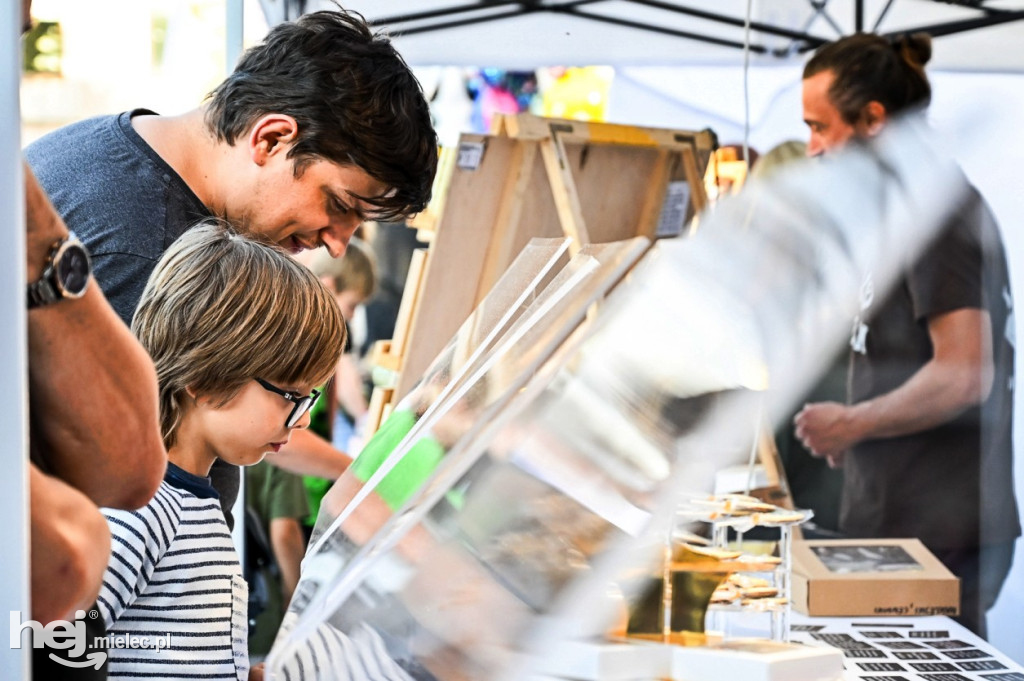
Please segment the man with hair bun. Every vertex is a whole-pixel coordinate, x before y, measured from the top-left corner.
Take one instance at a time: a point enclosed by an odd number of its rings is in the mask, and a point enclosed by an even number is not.
[[[997,226],[987,205],[973,186],[916,260],[906,262],[891,293],[874,292],[869,271],[862,288],[861,307],[851,330],[848,405],[831,402],[807,404],[795,418],[797,435],[811,452],[845,468],[839,530],[851,537],[917,537],[961,580],[961,623],[984,638],[986,612],[994,603],[1011,566],[1014,544],[1021,531],[1013,488],[1012,423],[1014,364],[1012,301],[1006,258]],[[804,67],[803,116],[810,130],[808,155],[827,154],[853,140],[876,136],[894,116],[921,113],[930,101],[931,88],[924,69],[932,53],[928,35],[901,36],[892,42],[878,35],[856,34],[821,47]]]

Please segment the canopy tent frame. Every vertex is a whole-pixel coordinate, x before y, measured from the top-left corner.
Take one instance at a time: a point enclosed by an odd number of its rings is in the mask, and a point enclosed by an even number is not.
[[[607,4],[609,0],[478,0],[423,11],[380,17],[367,17],[368,23],[376,27],[385,27],[396,37],[424,34],[540,13],[558,14],[738,49],[746,47],[742,39],[732,40],[657,24],[586,11],[587,6]],[[749,21],[751,31],[791,39],[787,48],[772,48],[760,43],[750,43],[750,52],[782,58],[813,50],[843,33],[828,11],[829,0],[806,0],[812,12],[803,31],[767,22]],[[954,5],[979,14],[970,18],[919,25],[883,33],[886,37],[921,32],[937,38],[1024,19],[1024,10],[1005,10],[991,6],[991,0],[914,0],[920,2]],[[747,25],[746,19],[696,7],[692,2],[676,2],[669,0],[619,0],[626,3],[742,29]],[[261,0],[270,25],[298,17],[312,4],[304,0]],[[854,0],[854,31],[864,31],[867,23],[865,0]],[[810,24],[821,16],[838,35],[825,37],[807,32]],[[874,18],[871,31],[876,32],[896,0],[888,0]]]

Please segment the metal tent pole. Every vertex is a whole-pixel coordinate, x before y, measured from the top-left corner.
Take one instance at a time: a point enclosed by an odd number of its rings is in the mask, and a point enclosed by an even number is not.
[[[20,62],[21,2],[0,2],[0,34],[8,36],[0,41],[0,132],[0,226],[0,258],[7,260],[0,267],[0,367],[0,386],[4,386],[0,403],[0,456],[3,460],[0,482],[0,542],[7,556],[0,564],[0,615],[13,618],[12,612],[21,612],[19,623],[30,618],[29,593],[28,476],[27,407],[28,403],[25,286],[24,180],[21,169],[19,96]],[[15,649],[6,644],[0,645],[0,666],[4,678],[24,680],[29,678],[29,649],[23,646]]]
[[[225,75],[231,74],[241,55],[244,44],[244,0],[225,0],[226,20],[225,43]],[[245,478],[244,474],[240,468],[239,492],[231,512],[234,519],[234,526],[232,530],[232,538],[242,564],[245,565]]]

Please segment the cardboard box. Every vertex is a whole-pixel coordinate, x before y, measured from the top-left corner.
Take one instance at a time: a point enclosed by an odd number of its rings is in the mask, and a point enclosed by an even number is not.
[[[959,614],[960,592],[959,579],[951,573],[916,539],[794,540],[792,551],[792,591],[793,607],[799,612],[812,616],[911,616],[940,615],[953,616]]]

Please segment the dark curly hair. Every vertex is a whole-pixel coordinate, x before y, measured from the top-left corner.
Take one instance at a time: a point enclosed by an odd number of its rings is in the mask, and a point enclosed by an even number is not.
[[[900,36],[892,40],[874,34],[858,33],[825,45],[817,50],[805,66],[803,74],[804,79],[825,71],[833,71],[835,78],[829,90],[829,98],[844,120],[851,125],[857,122],[865,106],[872,101],[877,101],[884,106],[888,114],[895,114],[907,109],[928,106],[931,96],[931,88],[923,67],[931,57],[931,36],[922,33]]]
[[[313,12],[273,28],[262,43],[245,51],[234,71],[210,95],[205,121],[218,140],[233,144],[262,116],[273,112],[289,115],[298,122],[298,137],[288,156],[295,159],[295,174],[299,177],[310,162],[319,159],[358,167],[389,188],[382,196],[358,197],[376,208],[369,217],[392,221],[423,210],[428,202],[437,165],[437,138],[420,84],[386,37],[372,32],[360,14],[343,10]]]

